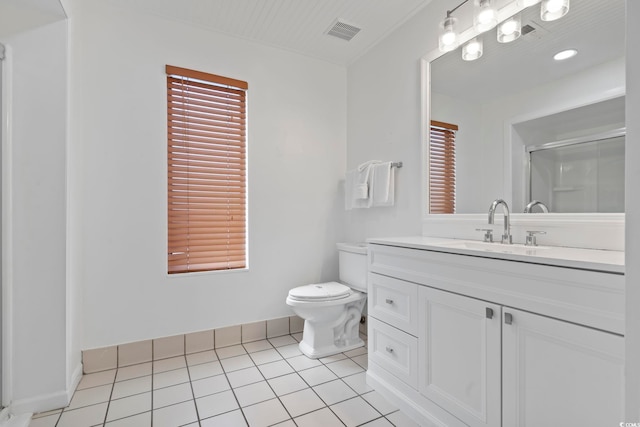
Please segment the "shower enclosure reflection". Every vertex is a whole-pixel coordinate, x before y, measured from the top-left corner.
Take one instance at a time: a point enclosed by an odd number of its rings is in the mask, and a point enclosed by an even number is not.
[[[529,166],[529,200],[539,200],[547,206],[550,212],[563,213],[581,213],[590,212],[615,213],[624,212],[624,173],[625,137],[622,130],[614,134],[601,136],[595,139],[561,141],[562,142],[528,148]]]

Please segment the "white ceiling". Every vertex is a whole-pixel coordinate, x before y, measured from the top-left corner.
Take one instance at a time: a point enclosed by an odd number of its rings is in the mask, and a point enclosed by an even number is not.
[[[194,24],[218,32],[295,52],[334,63],[346,65],[352,62],[429,3],[432,0],[121,0],[124,5],[137,7],[149,13]],[[350,42],[325,34],[337,19],[362,29]]]
[[[1,40],[13,34],[63,19],[66,17],[63,7],[58,0],[0,0],[0,40]]]
[[[147,13],[196,25],[210,30],[280,48],[341,65],[348,65],[428,4],[432,0],[103,0],[140,10]],[[0,0],[0,39],[15,33],[64,18],[65,14],[59,0]],[[325,34],[337,20],[362,29],[350,42]]]
[[[186,22],[218,32],[295,52],[339,64],[348,65],[428,4],[432,0],[99,0],[115,2],[166,18]],[[497,91],[512,92],[524,79],[532,86],[532,79],[545,80],[558,77],[558,73],[570,74],[589,64],[595,64],[624,55],[624,0],[572,0],[569,14],[556,22],[542,22],[537,15],[537,6],[527,9],[527,16],[523,18],[523,25],[529,23],[536,27],[536,31],[510,44],[500,44],[490,39],[495,38],[495,30],[485,34],[485,53],[481,59],[470,63],[461,61],[459,49],[437,60],[441,71],[434,71],[434,79],[451,87],[442,89],[442,93],[470,94],[464,82],[493,94]],[[64,18],[64,12],[59,0],[0,0],[0,38],[28,27]],[[586,46],[577,58],[559,68],[550,62],[543,66],[532,53],[547,54],[561,46]],[[350,42],[325,34],[337,19],[362,29]],[[472,9],[470,1],[454,14],[463,16]],[[505,79],[496,72],[496,64],[511,71]],[[451,0],[450,7],[455,7],[460,1]],[[481,99],[484,94],[475,91],[476,96]],[[508,0],[498,0],[498,4],[504,3]]]

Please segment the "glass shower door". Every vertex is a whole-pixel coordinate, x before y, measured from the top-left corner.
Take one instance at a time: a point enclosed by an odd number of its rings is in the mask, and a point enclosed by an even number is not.
[[[618,136],[608,138],[565,144],[554,144],[529,152],[529,200],[540,200],[554,213],[575,213],[596,212],[607,213],[624,212],[624,168],[625,136]]]

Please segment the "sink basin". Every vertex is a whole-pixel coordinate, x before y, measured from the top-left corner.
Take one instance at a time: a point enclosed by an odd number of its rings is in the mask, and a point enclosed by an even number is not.
[[[492,243],[488,242],[471,241],[465,240],[459,240],[459,241],[443,243],[439,245],[446,248],[465,249],[476,251],[492,252],[521,255],[539,255],[540,253],[550,249],[550,247],[544,246],[527,246],[520,244],[504,244],[496,242]]]

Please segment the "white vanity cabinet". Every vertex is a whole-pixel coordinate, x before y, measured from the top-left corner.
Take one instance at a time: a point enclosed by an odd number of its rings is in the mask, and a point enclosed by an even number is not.
[[[623,418],[624,320],[624,275],[603,272],[586,271],[378,244],[369,244],[369,356],[368,383],[425,426],[487,426],[496,427],[572,425],[591,426],[617,425]]]

